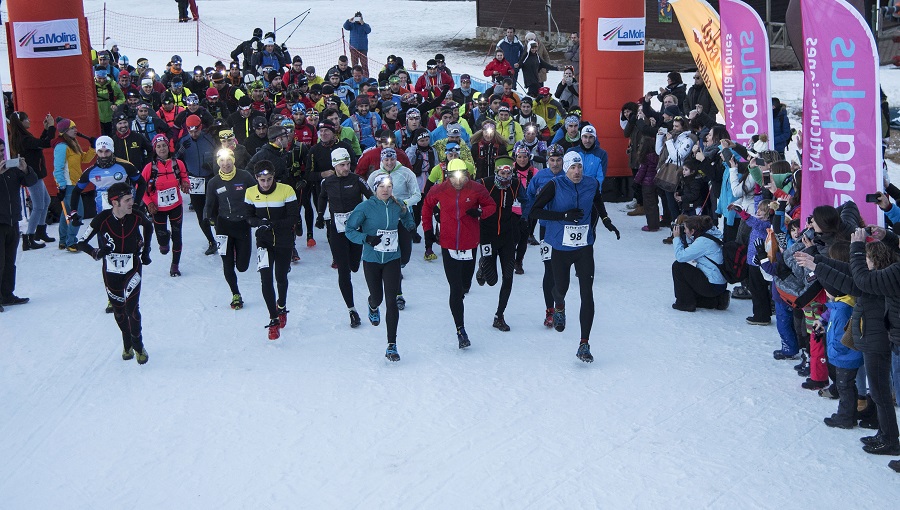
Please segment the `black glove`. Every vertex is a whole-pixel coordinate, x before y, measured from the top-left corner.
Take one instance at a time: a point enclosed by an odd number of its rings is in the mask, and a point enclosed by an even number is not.
[[[325,225],[325,220],[323,216],[318,216],[315,223],[315,227],[318,229],[324,229]]]
[[[466,214],[476,219],[477,219],[481,218],[482,212],[479,208],[475,207],[472,208],[467,210]]]
[[[73,211],[73,212],[69,214],[68,219],[71,226],[79,226],[83,225],[83,221],[82,223],[81,218],[77,211]]]
[[[433,244],[437,242],[437,240],[433,230],[428,230],[424,232],[424,238],[426,242],[426,243]]]
[[[144,251],[141,255],[141,264],[147,266],[145,265],[149,265],[152,261],[149,254],[149,251]]]
[[[255,235],[257,247],[262,248],[269,248],[274,247],[274,240],[273,235],[271,229],[268,225],[261,225],[256,231]]]
[[[608,218],[603,219],[603,224],[609,232],[614,232],[617,238],[617,240],[620,240],[620,233],[617,228],[613,225],[612,221],[607,217]]]
[[[377,236],[367,235],[365,239],[365,242],[371,246],[376,246],[381,243],[382,240],[382,236],[380,235]]]
[[[755,264],[758,266],[762,263],[763,260],[767,258],[767,253],[765,247],[765,241],[761,238],[754,240],[754,246],[756,251],[754,259]]]
[[[295,186],[295,190],[302,190],[307,187],[308,183],[305,178],[301,178],[296,182]]]
[[[100,260],[112,253],[112,249],[108,247],[102,245],[102,243],[97,249],[93,250],[92,256],[93,256],[95,260]]]
[[[58,188],[57,198],[60,202],[64,201],[65,197],[66,190],[66,186],[63,186]]]
[[[565,221],[569,221],[576,222],[580,221],[583,217],[585,213],[580,209],[574,208],[565,212],[563,217]]]

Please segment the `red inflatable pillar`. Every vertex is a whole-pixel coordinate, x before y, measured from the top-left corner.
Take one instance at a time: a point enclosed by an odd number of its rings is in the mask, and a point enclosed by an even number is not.
[[[584,119],[597,127],[599,144],[608,152],[609,160],[607,177],[628,177],[632,176],[626,151],[629,142],[624,136],[619,122],[621,109],[624,103],[637,100],[644,94],[644,50],[646,26],[645,2],[634,0],[582,0],[580,20],[580,102]]]
[[[72,119],[80,132],[94,136],[100,135],[99,115],[91,65],[89,34],[82,2],[66,0],[8,0],[7,4],[9,19],[6,32],[15,108],[28,114],[32,121],[31,132],[39,137],[42,130],[42,122],[47,113]],[[45,182],[51,195],[55,195],[57,189],[53,175],[52,150],[45,150],[48,174]]]

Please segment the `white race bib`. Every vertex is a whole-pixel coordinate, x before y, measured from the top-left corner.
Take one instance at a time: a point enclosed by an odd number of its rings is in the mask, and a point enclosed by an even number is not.
[[[205,194],[206,190],[205,188],[206,184],[206,179],[201,177],[189,176],[190,185],[190,189],[189,193],[193,195],[200,195]]]
[[[549,244],[544,241],[540,243],[539,249],[542,261],[550,261],[552,257],[552,248]]]
[[[522,211],[522,207],[521,204],[517,198],[516,198],[513,203],[511,207],[512,208],[512,212],[515,214],[521,215]]]
[[[397,251],[398,247],[398,230],[378,230],[376,235],[382,236],[382,239],[380,243],[374,247],[375,251],[392,253]]]
[[[101,208],[101,210],[107,210],[112,208],[112,206],[109,202],[108,197],[108,192],[105,190],[100,192]]]
[[[563,246],[572,247],[582,247],[587,245],[588,241],[588,233],[589,225],[565,225],[564,230],[562,244]]]
[[[474,248],[469,250],[448,250],[451,257],[456,260],[463,261],[473,260],[474,256]]]
[[[259,271],[263,269],[269,268],[269,256],[267,248],[257,248],[257,270]]]
[[[482,244],[480,248],[481,256],[484,257],[489,257],[493,254],[492,245],[490,244]]]
[[[348,213],[334,213],[333,220],[335,228],[338,233],[344,233],[346,228],[346,223],[351,213],[347,212]]]
[[[228,235],[215,235],[215,239],[217,246],[218,254],[222,256],[227,255],[227,243]]]
[[[116,274],[127,274],[133,267],[133,254],[125,254],[111,253],[106,256],[106,272]]]
[[[158,191],[157,196],[158,207],[169,207],[175,205],[177,202],[179,197],[178,190],[175,186],[162,191]]]

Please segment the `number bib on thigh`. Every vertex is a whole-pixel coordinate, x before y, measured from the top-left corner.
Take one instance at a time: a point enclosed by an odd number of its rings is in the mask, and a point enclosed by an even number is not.
[[[545,241],[541,241],[539,248],[540,253],[542,261],[550,261],[552,257],[553,248],[547,243]]]
[[[189,175],[190,189],[189,193],[193,195],[200,195],[205,194],[206,190],[206,178],[190,176]]]
[[[346,223],[351,213],[347,212],[348,213],[334,213],[333,220],[335,228],[338,233],[345,233]]]
[[[269,268],[269,256],[267,248],[257,248],[257,271],[264,269]]]
[[[114,274],[127,274],[133,267],[133,254],[127,254],[111,253],[106,256],[106,272]]]
[[[179,196],[177,187],[173,187],[165,190],[159,191],[157,194],[157,201],[159,207],[168,207],[173,206],[177,203]]]
[[[484,257],[489,257],[494,254],[493,249],[493,248],[491,244],[482,244],[480,248],[481,256]]]
[[[227,253],[227,245],[228,235],[214,235],[217,246],[218,254],[224,257]]]
[[[563,246],[572,247],[582,247],[587,245],[588,233],[589,225],[564,225],[564,233],[562,243]]]
[[[456,260],[463,261],[473,260],[474,256],[474,248],[469,250],[448,250],[450,257]]]
[[[397,251],[398,239],[398,230],[378,230],[376,235],[382,236],[382,239],[380,243],[374,247],[375,251],[392,253]]]

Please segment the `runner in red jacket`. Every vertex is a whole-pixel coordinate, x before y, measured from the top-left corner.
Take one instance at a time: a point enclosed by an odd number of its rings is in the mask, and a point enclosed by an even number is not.
[[[496,212],[496,204],[492,199],[484,186],[469,179],[465,163],[461,160],[453,160],[448,163],[449,179],[433,187],[425,198],[422,211],[422,225],[426,241],[436,242],[433,226],[432,216],[435,206],[440,206],[440,244],[443,250],[442,259],[446,277],[450,288],[449,305],[454,319],[460,349],[470,346],[470,341],[464,327],[464,311],[463,298],[470,288],[475,269],[475,252],[480,240],[480,218],[491,216]]]

